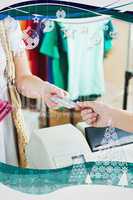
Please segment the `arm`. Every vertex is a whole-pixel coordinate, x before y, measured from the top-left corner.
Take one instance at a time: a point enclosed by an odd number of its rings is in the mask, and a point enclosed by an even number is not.
[[[45,103],[47,103],[48,106],[59,106],[51,101],[50,102],[50,97],[54,94],[58,95],[59,97],[63,97],[68,94],[64,91],[65,90],[60,89],[49,83],[42,80],[36,76],[32,75],[31,71],[30,70],[27,57],[22,39],[22,34],[21,29],[19,24],[16,20],[9,16],[4,19],[5,28],[7,32],[7,35],[11,50],[14,56],[15,69],[16,73],[16,86],[20,93],[27,97],[32,98],[40,98],[44,99]]]
[[[114,122],[114,127],[122,129],[126,131],[131,132],[133,133],[133,113],[130,113],[130,112],[118,109],[112,109],[111,112],[112,118]]]
[[[126,131],[131,132],[133,133],[133,113],[128,112],[120,109],[116,109],[108,105],[104,104],[100,102],[81,102],[83,103],[78,103],[78,109],[80,109],[83,120],[87,122],[89,124],[93,126],[97,126],[98,127],[103,126],[107,126],[109,121],[111,120],[112,124],[114,127],[122,129]]]
[[[24,50],[21,54],[21,56],[19,55],[14,57],[15,68],[16,74],[16,85],[20,93],[27,97],[34,98],[39,98],[41,96],[44,89],[45,82],[44,82],[39,78],[33,75],[32,74],[30,70],[30,69],[26,53]],[[38,89],[35,89],[39,87],[40,89],[38,93],[37,94]]]
[[[25,51],[24,50],[21,54],[21,56],[19,55],[14,56],[14,60],[16,73],[16,84],[18,89],[20,93],[27,97],[32,98],[43,98],[46,104],[51,107],[52,106],[58,106],[58,105],[50,101],[50,97],[55,94],[61,97],[63,97],[68,94],[64,91],[65,90],[60,89],[53,85],[49,83],[42,80],[36,76],[32,75],[32,74],[29,67],[27,56]]]

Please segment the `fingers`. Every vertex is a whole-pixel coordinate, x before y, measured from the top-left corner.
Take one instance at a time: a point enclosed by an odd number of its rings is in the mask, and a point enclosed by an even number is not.
[[[79,108],[81,110],[91,108],[93,110],[95,110],[95,102],[93,101],[87,101],[83,102],[77,102],[77,108]]]
[[[97,118],[92,118],[94,119],[90,119],[86,120],[86,123],[92,126],[97,122]]]
[[[49,108],[55,108],[59,107],[58,104],[55,103],[49,100],[47,100],[46,103]]]
[[[59,103],[55,102],[51,99],[51,97],[56,96],[61,97],[59,98],[63,98],[70,95],[64,90],[59,88],[54,85],[47,82],[45,82],[45,91],[46,91],[44,95],[44,100],[48,107],[57,108],[61,107],[61,105]]]
[[[68,92],[67,92],[64,90],[57,87],[53,85],[51,85],[51,95],[56,95],[60,97],[60,98],[64,98],[65,96],[69,96]]]
[[[93,119],[93,118],[97,118],[98,114],[94,112],[90,109],[86,110],[85,110],[81,112],[81,115],[84,120]]]
[[[82,111],[81,112],[81,116],[84,116],[82,117],[86,116],[95,114],[97,114],[93,112],[92,109],[86,109]]]
[[[50,94],[46,94],[48,95],[45,95],[43,99],[44,99],[45,105],[46,103],[49,108],[53,108],[58,107],[58,103],[55,102],[51,100],[51,96],[53,95]]]
[[[85,109],[87,110],[83,110],[81,113],[82,119],[88,123],[91,124],[96,122],[98,118],[98,114],[92,111],[92,109]]]

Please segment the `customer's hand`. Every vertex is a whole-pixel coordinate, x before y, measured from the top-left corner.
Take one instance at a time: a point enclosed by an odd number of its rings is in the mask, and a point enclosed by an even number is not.
[[[51,102],[51,97],[53,96],[57,96],[61,98],[66,97],[64,96],[68,96],[68,93],[62,89],[61,89],[57,87],[52,84],[48,83],[50,82],[45,82],[44,89],[45,87],[45,92],[44,99],[45,103],[49,106],[47,107],[60,107],[60,105],[56,103],[55,104],[52,100]]]
[[[89,101],[85,102],[78,102],[77,105],[77,109],[80,110],[81,110],[81,115],[83,120],[89,124],[89,125],[97,127],[101,127],[109,125],[109,123],[112,123],[112,119],[111,115],[112,111],[112,107],[111,107],[100,102],[94,102]]]
[[[42,80],[36,76],[32,75],[26,75],[28,76],[23,76],[21,79],[17,80],[17,87],[20,93],[29,98],[33,98],[40,99],[44,100],[48,107],[57,107],[61,106],[57,104],[50,100],[51,97],[55,95],[61,98],[62,98],[68,95],[68,93],[62,89],[59,88],[48,82]]]

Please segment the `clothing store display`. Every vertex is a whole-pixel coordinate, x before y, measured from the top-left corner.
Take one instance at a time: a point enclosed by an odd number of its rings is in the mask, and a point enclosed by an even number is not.
[[[40,52],[45,55],[52,59],[52,67],[53,79],[53,83],[57,86],[63,89],[67,89],[67,73],[68,68],[66,47],[63,41],[62,36],[60,32],[59,26],[55,23],[55,25],[53,31],[49,32],[44,34],[44,39],[43,37],[42,43],[40,48]]]
[[[68,92],[69,92],[72,99],[76,99],[80,96],[85,96],[95,94],[99,95],[99,94],[103,95],[104,93],[104,77],[103,66],[104,44],[104,27],[108,20],[100,20],[98,19],[102,17],[95,17],[95,20],[93,20],[88,18],[80,20],[81,19],[72,19],[67,22],[67,19],[62,19],[60,23],[60,25],[64,31],[65,32],[67,32],[68,52],[69,69],[68,78]]]
[[[53,31],[44,34],[42,42],[40,49],[40,52],[45,55],[52,59],[53,57],[53,64],[52,60],[48,66],[51,73],[53,79],[53,83],[58,86],[66,90],[70,93],[71,98],[76,101],[82,101],[95,100],[100,97],[104,94],[104,76],[103,61],[105,53],[109,52],[112,47],[112,39],[109,33],[113,31],[113,25],[109,17],[107,20],[101,19],[103,17],[92,17],[96,22],[91,21],[91,17],[82,19],[81,24],[79,19],[61,19],[55,20],[55,26]],[[70,122],[73,123],[77,121],[74,117],[79,115],[75,112],[70,112]],[[65,87],[62,87],[61,80],[64,82]],[[91,47],[90,41],[95,44]],[[75,21],[79,20],[78,26]],[[75,39],[75,35],[77,35],[77,39]],[[68,28],[67,25],[68,20],[70,24],[68,22]],[[106,47],[111,44],[108,48]],[[56,124],[55,121],[54,119],[54,124]],[[74,27],[78,30],[76,31]],[[108,26],[108,31],[106,30]],[[77,118],[80,120],[80,117]],[[89,23],[86,22],[89,21]]]
[[[95,99],[100,96],[104,94],[104,83],[103,62],[104,54],[108,52],[112,49],[112,38],[110,33],[114,31],[112,22],[100,16],[101,17],[95,17],[85,18],[81,20],[79,19],[61,19],[55,20],[55,27],[53,31],[44,34],[40,50],[41,53],[51,57],[53,60],[52,70],[53,76],[53,83],[58,86],[62,88],[67,89],[71,96],[73,100],[86,100]],[[65,83],[65,87],[61,84],[64,82]]]
[[[18,165],[18,161],[21,167],[26,167],[27,163],[25,155],[25,146],[27,143],[27,134],[26,129],[24,124],[24,120],[21,111],[21,101],[18,93],[16,88],[14,84],[15,78],[15,68],[12,53],[15,55],[21,55],[21,54],[24,50],[24,46],[22,41],[22,37],[20,28],[18,24],[13,18],[9,17],[8,17],[3,20],[0,21],[0,40],[1,38],[0,48],[2,57],[2,61],[1,66],[3,71],[2,72],[0,81],[0,85],[2,89],[4,89],[1,94],[1,99],[6,100],[8,100],[10,95],[11,102],[14,109],[13,109],[12,113],[12,117],[11,119],[11,115],[1,123],[0,124],[0,143],[1,141],[0,150],[0,161],[9,164],[14,165]],[[17,151],[17,146],[18,146],[19,153],[18,151],[19,156],[18,160]],[[14,127],[15,124],[17,134],[15,134]],[[9,90],[9,97],[8,94],[8,88]],[[13,122],[12,124],[12,120],[13,118]]]
[[[113,46],[112,39],[113,41],[113,36],[115,32],[115,29],[113,24],[111,20],[109,22],[105,24],[104,29],[104,54],[105,56],[109,53]]]
[[[34,49],[30,50],[26,50],[28,58],[29,64],[32,74],[33,74],[41,78],[42,80],[47,81],[48,81],[48,74],[49,76],[48,67],[48,61],[47,57],[39,53],[39,51],[40,45],[42,41],[41,42],[42,37],[42,33],[39,27],[40,27],[40,25],[36,23],[35,24],[33,20],[21,20],[23,21],[19,21],[22,31],[26,30],[27,28],[28,27],[29,27],[34,30],[37,31],[38,34],[40,38],[40,42],[38,46]]]
[[[54,200],[59,195],[59,199],[66,193],[65,199],[73,198],[71,193],[79,195],[77,200],[92,197],[100,200],[106,198],[113,199],[112,196],[117,197],[121,196],[125,200],[127,196],[131,196],[133,187],[133,134],[121,130],[116,128],[119,138],[117,149],[112,146],[100,147],[111,138],[106,130],[110,128],[113,133],[114,127],[90,127],[82,118],[81,109],[75,110],[77,100],[82,101],[95,100],[105,94],[104,72],[105,70],[105,82],[108,74],[110,81],[111,77],[110,74],[113,68],[119,67],[120,63],[114,64],[115,59],[112,59],[113,55],[103,63],[104,59],[113,48],[114,28],[110,17],[115,11],[110,9],[110,5],[107,5],[108,9],[101,8],[74,3],[65,3],[58,1],[52,1],[54,4],[48,2],[41,4],[36,1],[31,6],[29,1],[25,7],[24,3],[2,10],[2,17],[10,14],[17,19],[28,19],[21,22],[22,31],[25,31],[28,27],[34,30],[39,36],[39,43],[37,47],[30,50],[26,49],[29,64],[32,74],[52,84],[69,92],[71,98],[58,98],[57,96],[51,97],[52,101],[61,105],[59,109],[50,108],[45,104],[44,100],[51,100],[45,98],[45,94],[48,88],[44,88],[44,98],[39,99],[33,99],[32,102],[36,101],[39,109],[31,110],[25,109],[23,118],[23,113],[20,96],[15,85],[15,70],[14,55],[17,58],[23,54],[25,50],[19,25],[13,18],[8,17],[0,21],[0,193],[10,198],[16,195],[20,199],[28,194],[29,199],[38,197],[43,199],[48,198],[46,194],[53,192]],[[126,32],[123,32],[115,43],[115,47],[120,44]],[[127,49],[126,45],[127,37],[125,37],[124,45],[126,48],[121,52],[125,55]],[[29,101],[27,108],[31,108],[30,101],[28,97],[21,96]],[[124,26],[119,26],[119,22],[114,20],[120,31]],[[35,94],[36,87],[28,82]],[[117,55],[120,49],[116,49],[113,53]],[[59,16],[63,10],[66,16]],[[55,26],[46,26],[49,22]],[[49,28],[51,28],[51,32],[45,32]],[[123,55],[123,57],[122,63],[126,61]],[[103,141],[105,134],[107,138]],[[118,11],[117,15],[122,15]],[[113,104],[120,103],[115,101]],[[116,141],[115,133],[113,136]],[[80,120],[82,122],[76,125]],[[88,9],[92,9],[91,13]],[[126,139],[125,143],[122,142]]]

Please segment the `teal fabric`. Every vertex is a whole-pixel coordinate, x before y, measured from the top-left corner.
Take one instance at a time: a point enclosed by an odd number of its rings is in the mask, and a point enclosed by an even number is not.
[[[83,164],[84,166],[81,167],[81,164],[80,165],[76,165],[65,168],[52,170],[45,170],[25,169],[19,168],[8,165],[1,163],[0,164],[0,182],[7,186],[19,191],[32,194],[46,194],[67,186],[73,185],[86,184],[85,180],[86,180],[87,175],[91,170],[94,165],[95,167],[95,162],[91,162]],[[133,163],[127,163],[128,167],[128,186],[126,187],[133,188]],[[102,178],[97,180],[96,179],[92,179],[92,184],[101,184],[106,185],[108,180]],[[112,184],[117,186],[119,181],[122,174],[119,174],[118,178],[117,176],[114,183]],[[70,182],[70,176],[74,174],[74,182]],[[81,169],[82,167],[82,173],[80,173]],[[84,175],[79,175],[83,173],[84,171]],[[77,170],[77,174],[75,170],[75,168]]]
[[[55,25],[55,29],[54,27],[53,31],[46,33],[43,39],[40,49],[40,53],[44,54],[47,56],[48,56],[53,59],[52,74],[53,72],[53,80],[55,85],[63,89],[67,89],[67,76],[68,70],[67,53],[66,51],[67,47],[67,41],[63,38],[58,26],[56,22]]]
[[[53,72],[52,70],[53,80],[55,85],[61,88],[64,88],[63,81],[63,80],[60,69],[59,62],[60,57],[58,47],[58,40],[57,33],[58,35],[57,31],[56,26],[53,31],[46,33],[41,45],[40,52],[52,58],[53,58],[53,64],[52,68]],[[56,76],[53,75],[56,73]]]
[[[78,99],[79,96],[86,96],[94,94],[99,95],[103,95],[104,93],[104,75],[103,68],[104,46],[104,34],[103,34],[105,22],[85,23],[80,23],[77,25],[73,20],[73,23],[71,24],[63,22],[62,21],[61,26],[65,29],[69,31],[69,33],[67,37],[68,47],[68,59],[69,63],[68,82],[68,91],[70,95],[73,100]]]
[[[108,40],[105,40],[104,47],[104,55],[106,56],[111,50],[113,48],[112,39]]]
[[[110,52],[113,47],[113,37],[110,35],[116,32],[115,28],[112,22],[113,21],[109,21],[106,25],[105,23],[104,36],[104,54],[105,56]]]

